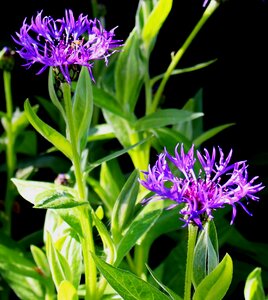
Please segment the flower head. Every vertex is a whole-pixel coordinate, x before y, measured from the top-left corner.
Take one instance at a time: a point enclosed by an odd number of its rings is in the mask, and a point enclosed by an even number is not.
[[[115,49],[120,46],[120,40],[114,40],[114,32],[115,28],[107,32],[98,19],[92,20],[82,14],[80,14],[77,20],[74,17],[72,10],[65,10],[65,18],[55,20],[50,16],[42,17],[42,11],[38,13],[36,17],[31,19],[31,23],[29,25],[25,19],[19,32],[16,33],[17,37],[12,39],[22,48],[16,52],[27,61],[23,66],[30,67],[36,63],[43,65],[37,74],[42,73],[47,67],[53,67],[59,70],[62,74],[67,82],[71,83],[70,71],[73,67],[82,66],[87,66],[93,81],[92,69],[94,60],[104,59],[107,65],[109,56],[119,50]]]
[[[232,149],[225,158],[222,148],[218,147],[219,155],[219,159],[216,161],[216,151],[214,147],[211,154],[205,148],[203,154],[197,150],[197,160],[194,154],[194,144],[186,154],[182,144],[180,148],[180,152],[178,152],[179,143],[175,149],[175,156],[171,156],[166,149],[159,156],[155,164],[152,168],[149,166],[148,171],[144,172],[146,178],[140,182],[143,186],[156,194],[149,198],[143,200],[142,203],[145,204],[151,201],[169,199],[175,203],[168,207],[168,209],[183,203],[183,206],[180,212],[185,225],[192,223],[202,229],[205,221],[213,218],[212,212],[219,208],[223,208],[226,205],[231,205],[233,209],[231,225],[236,217],[236,204],[240,205],[250,216],[251,214],[241,201],[244,198],[256,201],[260,198],[254,195],[265,187],[260,183],[254,183],[258,177],[248,180],[248,175],[246,161],[242,161],[230,164]],[[180,176],[174,174],[176,170]],[[199,168],[198,172],[195,170]],[[171,171],[175,168],[175,171]]]

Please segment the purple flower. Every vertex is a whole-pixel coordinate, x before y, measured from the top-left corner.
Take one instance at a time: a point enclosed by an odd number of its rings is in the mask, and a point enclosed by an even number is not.
[[[196,224],[201,230],[203,227],[203,223],[213,218],[213,211],[231,204],[233,210],[231,222],[232,225],[236,215],[236,204],[240,205],[250,216],[251,214],[241,201],[244,198],[256,201],[260,198],[254,195],[265,187],[260,183],[254,183],[258,176],[248,180],[248,175],[246,161],[242,161],[230,164],[232,149],[226,158],[221,148],[218,147],[220,159],[216,160],[216,151],[214,147],[211,156],[205,148],[203,154],[196,150],[197,160],[194,154],[194,144],[186,154],[182,144],[180,148],[180,154],[178,151],[179,143],[175,149],[175,156],[170,155],[166,149],[159,156],[155,164],[152,168],[149,166],[148,171],[144,172],[145,176],[144,180],[139,181],[146,189],[155,193],[152,197],[143,200],[141,204],[145,204],[151,201],[168,199],[175,202],[167,208],[170,209],[178,205],[182,204],[183,206],[180,212],[183,217],[181,218],[185,223],[185,227],[190,223]]]
[[[16,43],[22,47],[17,52],[20,56],[28,62],[23,66],[30,67],[36,63],[43,65],[37,74],[42,73],[47,67],[53,67],[60,70],[66,81],[71,83],[70,70],[76,66],[86,66],[90,73],[92,80],[94,80],[92,73],[93,61],[95,60],[104,59],[107,66],[109,56],[119,50],[115,49],[120,46],[120,40],[114,40],[114,32],[115,28],[109,31],[105,30],[98,19],[91,20],[86,16],[80,14],[77,20],[75,20],[72,10],[65,10],[65,18],[55,20],[49,16],[42,17],[42,11],[38,13],[36,17],[31,19],[31,23],[27,24],[25,19],[19,33],[16,32],[17,38],[12,37]]]

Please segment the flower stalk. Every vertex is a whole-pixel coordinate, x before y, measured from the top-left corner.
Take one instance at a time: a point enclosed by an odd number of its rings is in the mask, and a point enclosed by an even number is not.
[[[6,146],[7,178],[5,198],[5,209],[6,221],[4,224],[4,230],[6,234],[11,235],[11,220],[12,210],[14,199],[13,186],[10,179],[13,177],[15,169],[16,163],[16,156],[14,148],[14,144],[15,140],[13,132],[12,118],[13,114],[13,105],[11,87],[11,72],[4,70],[3,73],[4,86],[6,105],[6,119],[5,117],[6,125]]]
[[[191,294],[192,282],[193,270],[194,250],[198,231],[198,227],[196,225],[190,224],[188,226],[188,242],[187,247],[186,266],[185,276],[184,295],[184,300],[191,300]]]
[[[95,247],[93,238],[92,225],[92,218],[91,218],[88,206],[79,206],[80,218],[79,217],[82,230],[82,237],[80,237],[81,241],[82,248],[84,261],[86,293],[85,300],[96,299],[97,276],[97,272],[95,263],[90,253],[95,253]],[[69,139],[72,147],[72,163],[74,168],[74,172],[76,180],[77,189],[79,197],[78,201],[85,201],[87,197],[85,181],[83,176],[83,172],[81,168],[81,163],[80,154],[78,148],[79,143],[78,142],[74,125],[72,110],[71,90],[71,86],[66,83],[62,84],[63,97],[65,106],[66,118]]]

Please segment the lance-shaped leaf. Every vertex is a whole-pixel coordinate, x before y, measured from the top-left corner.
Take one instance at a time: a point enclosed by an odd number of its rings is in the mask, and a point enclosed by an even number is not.
[[[233,270],[233,265],[231,257],[227,253],[222,260],[214,270],[210,274],[205,277],[197,287],[193,296],[193,300],[222,300],[228,290],[232,280]]]
[[[172,0],[159,0],[155,6],[153,10],[149,16],[145,25],[142,32],[142,37],[145,43],[145,44],[149,45],[156,36],[161,28],[163,24],[170,12],[172,7]]]
[[[64,119],[66,119],[66,115],[63,107],[60,101],[57,96],[57,94],[54,87],[54,76],[53,69],[51,66],[49,70],[48,85],[48,89],[51,100],[54,105],[55,105],[62,115]]]
[[[69,194],[73,199],[78,199],[75,189],[61,185],[57,185],[52,183],[37,181],[24,180],[13,178],[12,177],[12,181],[17,188],[19,193],[24,199],[35,205],[37,205],[40,200],[39,195],[43,193],[47,193],[51,192],[51,194],[61,192]],[[82,235],[82,232],[79,219],[79,214],[77,211],[78,208],[73,206],[78,206],[85,203],[75,200],[75,204],[72,204],[72,209],[61,208],[59,207],[57,208],[57,212],[63,220],[67,223],[80,235]],[[52,207],[56,209],[56,206]]]
[[[140,40],[135,29],[133,29],[128,38],[122,50],[119,55],[116,65],[115,72],[115,78],[116,98],[122,107],[125,112],[133,113],[135,108],[138,97],[142,86],[144,73],[145,69],[144,62],[141,58],[140,47]]]
[[[167,293],[170,297],[173,300],[183,300],[182,298],[169,288],[166,286],[160,281],[149,267],[148,265],[146,266],[152,277],[156,283],[160,286],[161,286],[162,289],[167,292]]]
[[[193,273],[193,283],[196,288],[202,280],[217,266],[219,261],[217,233],[213,220],[209,222],[207,222],[200,234],[197,241],[194,252]]]
[[[63,209],[70,208],[82,205],[88,205],[88,202],[84,201],[83,202],[79,201],[79,203],[75,197],[74,197],[73,193],[69,193],[68,191],[64,190],[60,191],[54,190],[49,190],[41,193],[36,196],[34,208],[39,208],[48,209],[46,208],[55,209]]]
[[[148,130],[175,124],[192,120],[199,117],[203,116],[203,113],[199,112],[200,113],[194,113],[186,110],[172,109],[159,109],[159,110],[149,115],[143,117],[136,121],[135,125],[135,129],[138,131]]]
[[[203,143],[216,135],[225,129],[226,129],[231,126],[236,125],[233,123],[229,123],[227,124],[226,124],[212,128],[201,134],[201,135],[194,139],[193,144],[195,144],[196,147],[198,147]]]
[[[154,286],[145,281],[144,281],[132,273],[128,271],[121,269],[116,268],[108,264],[94,254],[92,254],[93,257],[97,266],[100,271],[110,284],[113,288],[123,299],[128,300],[166,300],[171,299]]]
[[[88,164],[88,168],[87,166],[86,171],[88,173],[92,171],[92,170],[100,165],[104,162],[106,162],[110,160],[120,156],[124,154],[129,152],[132,149],[138,146],[151,139],[153,137],[151,136],[147,138],[142,140],[139,142],[133,145],[128,147],[121,150],[119,150],[100,159],[94,162]]]
[[[60,285],[62,281],[67,280],[71,282],[72,282],[72,273],[67,261],[64,257],[55,247],[49,232],[47,232],[46,235],[47,238],[46,243],[46,249],[49,265],[53,280],[55,284],[57,290],[59,290]]]
[[[38,208],[69,208],[85,204],[88,202],[78,202],[78,196],[76,192],[73,188],[61,185],[46,182],[25,180],[20,179],[12,178],[12,182],[14,183],[18,190],[18,191],[23,198],[33,204]]]
[[[248,276],[246,282],[244,290],[244,294],[245,300],[264,300],[266,299],[264,290],[262,282],[261,273],[261,268],[255,268]]]
[[[87,136],[89,127],[90,126],[93,110],[93,97],[91,79],[89,75],[88,71],[86,67],[82,67],[75,90],[73,101],[73,117],[78,140],[79,141]]]
[[[26,253],[25,253],[18,248],[14,249],[10,248],[3,244],[0,244],[0,273],[5,270],[19,274],[28,277],[34,278],[41,281],[42,277],[41,275],[38,271],[35,264],[29,259],[27,257]]]
[[[138,183],[139,174],[137,170],[134,170],[123,187],[115,203],[112,213],[111,224],[111,228],[113,235],[115,239],[120,237],[121,239],[123,229],[132,219],[139,190],[139,181]]]
[[[52,274],[50,272],[48,263],[47,258],[45,254],[41,249],[34,245],[31,245],[30,248],[32,255],[36,264],[41,270],[44,275],[48,277]]]
[[[112,94],[108,92],[103,89],[99,88],[96,86],[92,86],[94,98],[94,104],[99,107],[99,108],[104,109],[118,116],[127,120],[128,120],[134,117],[130,114],[122,110],[122,108],[119,104],[118,102]]]
[[[72,152],[71,145],[65,137],[57,131],[47,124],[40,119],[36,114],[29,102],[29,100],[26,100],[24,106],[25,112],[29,121],[34,128],[45,138],[51,143],[60,151],[66,156],[70,159],[72,159]]]
[[[142,236],[153,226],[161,214],[162,210],[161,209],[157,210],[151,211],[147,208],[148,206],[142,209],[142,210],[137,216],[127,229],[126,232],[118,245],[117,250],[117,257],[115,265],[118,266],[124,257],[131,249]]]

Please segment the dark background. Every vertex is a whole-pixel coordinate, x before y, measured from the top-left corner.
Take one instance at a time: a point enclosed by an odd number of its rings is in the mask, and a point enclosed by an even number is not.
[[[268,122],[267,114],[268,66],[268,2],[259,0],[226,0],[208,21],[186,53],[178,67],[186,67],[217,58],[216,62],[207,68],[180,76],[175,76],[169,80],[165,90],[166,101],[165,106],[181,108],[189,98],[193,97],[199,89],[203,88],[204,129],[207,130],[213,127],[228,123],[237,123],[216,136],[204,145],[209,148],[215,145],[219,145],[227,152],[232,148],[234,152],[233,157],[237,160],[247,160],[249,165],[249,177],[258,175],[266,187],[268,183],[267,169],[268,163],[267,128]],[[160,32],[156,45],[151,58],[151,74],[156,75],[165,71],[170,61],[170,53],[178,50],[203,13],[202,1],[186,0],[174,0],[173,8],[171,13]],[[20,28],[25,17],[29,20],[37,11],[44,10],[44,15],[50,15],[54,17],[62,17],[66,8],[72,8],[76,16],[81,13],[92,16],[90,1],[58,1],[46,0],[35,1],[23,1],[23,6],[19,7],[11,1],[5,2],[5,9],[1,8],[0,25],[0,46],[15,46],[11,38]],[[32,98],[36,95],[47,97],[47,76],[43,74],[36,77],[32,69],[26,70],[21,65],[20,59],[16,57],[17,63],[13,72],[14,98],[16,105],[22,108],[26,98]],[[134,26],[136,12],[138,0],[127,0],[98,1],[106,6],[106,28],[110,29],[117,26],[116,36],[124,41]],[[252,217],[239,210],[235,222],[235,226],[242,230],[245,236],[254,241],[268,242],[268,238],[264,231],[267,225],[266,216],[268,207],[267,194],[264,190],[261,194],[259,203],[252,203],[249,209],[253,213]],[[27,226],[27,217],[17,217],[18,227],[24,226],[25,231],[33,232],[33,227],[42,225],[42,218],[37,218],[37,212],[29,207],[29,214],[32,224]],[[4,101],[0,100],[0,110],[5,110]]]

